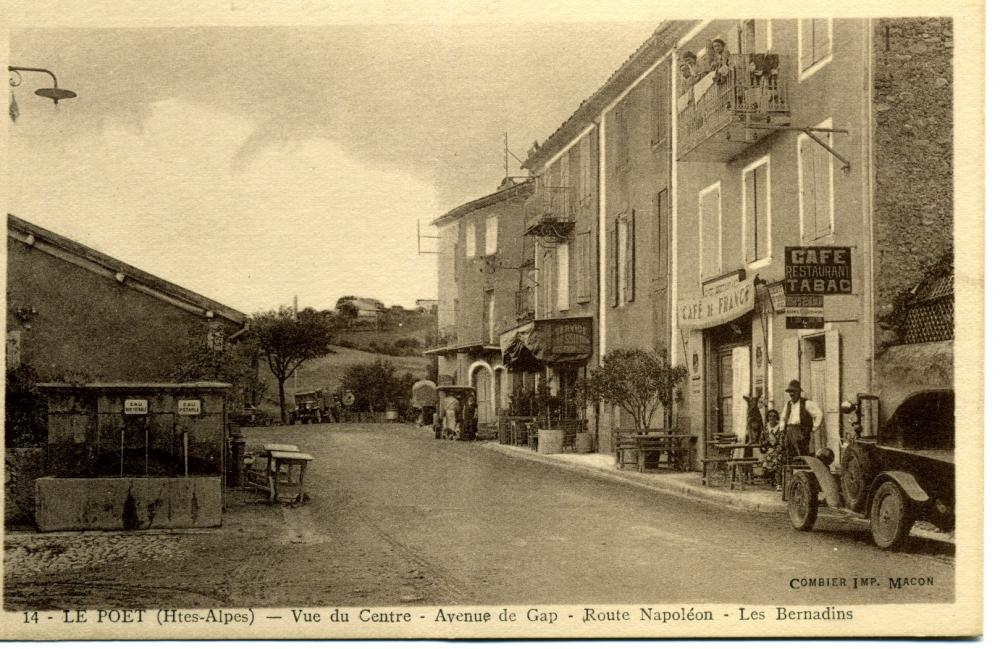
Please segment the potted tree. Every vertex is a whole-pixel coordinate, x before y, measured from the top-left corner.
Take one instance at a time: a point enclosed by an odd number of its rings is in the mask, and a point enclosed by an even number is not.
[[[672,401],[673,388],[685,377],[685,368],[669,366],[668,357],[661,353],[632,348],[614,350],[604,357],[604,362],[591,373],[586,383],[587,398],[594,403],[608,403],[624,410],[633,421],[635,431],[640,435],[648,434],[659,403],[663,405],[669,418],[668,403]],[[650,453],[643,460],[649,468],[655,467],[659,460],[656,453]]]

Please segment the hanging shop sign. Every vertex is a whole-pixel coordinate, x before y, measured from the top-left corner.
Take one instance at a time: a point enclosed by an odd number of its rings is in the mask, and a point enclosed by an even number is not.
[[[852,279],[851,248],[847,247],[785,247],[785,292],[787,296],[798,295],[852,294],[853,290]]]
[[[682,327],[702,329],[719,325],[740,317],[754,308],[754,299],[755,295],[753,279],[736,282],[726,289],[711,295],[688,299],[682,299],[678,301],[678,324]]]
[[[822,329],[824,325],[824,299],[822,295],[787,295],[786,300],[785,318],[786,322],[786,329]]]

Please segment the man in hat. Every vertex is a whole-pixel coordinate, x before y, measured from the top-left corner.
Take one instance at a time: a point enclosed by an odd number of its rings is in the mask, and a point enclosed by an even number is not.
[[[780,427],[785,433],[786,447],[789,458],[809,454],[809,445],[812,432],[822,424],[823,412],[814,402],[802,397],[801,383],[793,378],[785,391],[789,394],[789,399],[782,411],[780,422]]]

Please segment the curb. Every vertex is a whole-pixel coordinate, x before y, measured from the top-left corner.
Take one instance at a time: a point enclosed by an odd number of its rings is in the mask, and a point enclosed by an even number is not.
[[[638,474],[630,474],[617,470],[610,470],[581,465],[552,456],[518,451],[496,443],[485,443],[478,446],[508,456],[558,467],[567,470],[660,493],[683,498],[705,504],[740,511],[771,514],[784,514],[786,510],[784,503],[768,504],[749,502],[732,493],[701,488],[683,484],[653,483],[638,477]]]
[[[783,502],[768,504],[748,502],[733,493],[713,490],[682,484],[672,484],[652,483],[625,472],[581,465],[553,456],[521,451],[493,442],[485,442],[478,446],[500,454],[557,467],[569,471],[579,473],[622,484],[626,484],[659,493],[684,498],[691,501],[732,510],[766,514],[786,514],[786,506]],[[914,527],[910,536],[927,539],[954,545],[955,539],[948,534]]]

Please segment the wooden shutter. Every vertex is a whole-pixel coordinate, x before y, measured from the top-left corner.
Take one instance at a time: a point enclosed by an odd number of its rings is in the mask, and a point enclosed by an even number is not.
[[[812,57],[813,49],[813,30],[812,19],[799,19],[799,31],[800,35],[799,54],[799,72],[803,71],[810,67],[813,61]]]
[[[840,355],[840,337],[838,329],[833,329],[825,333],[825,390],[823,408],[827,445],[835,454],[834,466],[839,465],[840,457],[841,425],[841,418],[839,406],[841,400],[840,379],[841,360]]]
[[[789,381],[800,378],[799,361],[799,340],[796,334],[784,340],[782,344],[782,366],[783,372],[781,385],[775,389],[781,396],[775,399],[778,404],[783,406],[784,399],[787,395],[784,391]],[[783,331],[779,327],[778,332]]]
[[[627,277],[626,294],[626,299],[631,302],[635,300],[636,270],[636,263],[635,210],[632,209],[627,216],[626,227],[627,240],[626,255],[626,273]]]
[[[815,147],[808,136],[804,136],[799,139],[800,181],[800,213],[803,241],[810,241],[816,238],[815,228],[816,216],[816,202]]]
[[[556,310],[561,311],[569,310],[569,242],[564,242],[559,245],[556,250]]]
[[[827,18],[823,19],[811,19],[813,30],[813,54],[811,63],[815,63],[829,55],[831,47],[830,32],[830,27],[831,19]]]
[[[581,232],[576,234],[574,252],[576,260],[576,294],[578,302],[586,302],[590,300],[590,257],[591,253],[590,238],[590,231]]]

